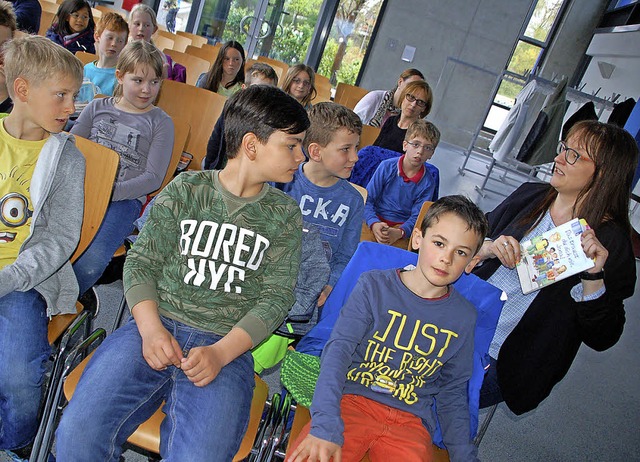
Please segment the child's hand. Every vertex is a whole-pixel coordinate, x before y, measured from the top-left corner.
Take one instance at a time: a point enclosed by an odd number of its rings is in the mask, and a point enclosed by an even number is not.
[[[403,237],[403,233],[401,229],[397,228],[389,227],[388,230],[388,244],[393,244],[397,241]]]
[[[161,325],[152,329],[145,330],[141,329],[140,332],[142,339],[142,348],[143,356],[150,367],[156,370],[164,370],[168,365],[173,365],[179,368],[183,357],[181,349],[177,341],[165,327]]]
[[[322,307],[326,301],[332,290],[332,286],[328,285],[326,285],[321,292],[318,299],[317,304],[318,307]]]
[[[311,435],[307,435],[305,438],[290,456],[286,460],[286,462],[301,462],[305,461],[312,462],[329,462],[333,456],[333,462],[341,462],[341,447],[334,443],[315,437]]]
[[[196,347],[190,350],[187,358],[183,358],[181,366],[182,370],[192,383],[199,387],[204,387],[214,380],[224,365],[224,364],[217,352],[215,345],[200,347]]]
[[[386,223],[382,222],[375,222],[371,227],[372,232],[374,236],[378,243],[388,244],[389,238],[388,233],[389,227]]]
[[[594,231],[591,228],[582,233],[581,238],[581,244],[586,256],[594,260],[595,266],[587,271],[590,273],[596,273],[602,270],[608,257],[608,251],[597,238]]]

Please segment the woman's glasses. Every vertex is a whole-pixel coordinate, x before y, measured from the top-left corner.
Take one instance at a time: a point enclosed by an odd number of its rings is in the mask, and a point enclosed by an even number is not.
[[[408,102],[413,103],[415,102],[418,106],[422,108],[426,108],[427,106],[427,102],[423,100],[417,98],[410,94],[406,94],[405,98]]]
[[[568,164],[573,165],[581,158],[587,161],[594,162],[589,157],[581,154],[574,149],[567,146],[564,141],[560,141],[557,146],[556,154],[560,155],[564,152],[565,159]]]

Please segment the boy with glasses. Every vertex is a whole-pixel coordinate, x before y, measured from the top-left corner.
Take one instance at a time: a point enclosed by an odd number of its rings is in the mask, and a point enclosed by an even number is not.
[[[427,166],[426,162],[432,157],[440,138],[440,132],[433,124],[422,119],[415,122],[408,128],[403,145],[404,154],[399,158],[392,158],[381,162],[367,185],[368,196],[365,207],[365,220],[377,242],[391,245],[402,239],[410,237],[422,205],[426,201],[436,200],[438,195],[437,180],[432,171],[433,166]]]

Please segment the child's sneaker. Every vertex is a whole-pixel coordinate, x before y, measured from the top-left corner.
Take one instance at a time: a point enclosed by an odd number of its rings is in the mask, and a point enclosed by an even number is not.
[[[99,311],[100,305],[95,286],[94,286],[87,290],[84,294],[77,299],[83,306],[87,310],[93,313],[93,320],[97,317]]]

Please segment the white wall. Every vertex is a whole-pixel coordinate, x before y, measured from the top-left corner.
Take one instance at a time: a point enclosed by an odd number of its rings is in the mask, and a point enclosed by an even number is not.
[[[600,33],[595,35],[588,48],[587,53],[592,59],[581,82],[586,84],[583,91],[591,93],[598,91],[598,96],[611,98],[612,94],[617,93],[621,95],[617,102],[621,102],[628,98],[640,99],[640,30],[626,32],[610,33]],[[615,66],[610,78],[606,78],[601,75],[598,65],[598,61],[606,62]]]
[[[466,148],[474,131],[483,120],[496,77],[505,67],[532,0],[389,0],[370,54],[360,85],[369,89],[391,89],[401,71],[411,66],[420,69],[434,90],[435,100],[430,119],[440,128],[444,141]],[[572,75],[589,42],[594,26],[598,22],[606,0],[574,0],[576,6],[568,11],[558,43],[550,48],[549,63],[543,71],[550,76],[554,68],[561,74]],[[414,62],[408,63],[400,60],[405,44],[417,47]],[[466,62],[472,65],[456,64],[449,58]]]

